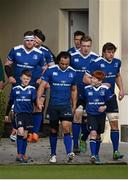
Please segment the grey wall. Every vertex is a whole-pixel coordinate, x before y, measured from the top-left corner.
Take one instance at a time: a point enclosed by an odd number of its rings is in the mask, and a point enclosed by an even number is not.
[[[4,60],[5,58],[7,53],[10,48],[14,46],[22,43],[23,35],[24,32],[28,30],[34,30],[32,29],[38,28],[42,29],[46,36],[46,40],[45,44],[48,45],[55,54],[58,52],[58,39],[59,15],[59,9],[79,9],[88,8],[88,0],[0,0],[0,55]]]

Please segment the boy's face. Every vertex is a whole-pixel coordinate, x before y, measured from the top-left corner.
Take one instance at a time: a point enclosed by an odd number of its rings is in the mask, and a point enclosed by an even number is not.
[[[90,41],[86,41],[88,42],[81,41],[81,50],[80,50],[83,55],[85,56],[89,54],[91,50],[92,42]]]
[[[91,85],[96,86],[100,85],[102,82],[102,81],[93,76],[92,77]]]
[[[103,52],[103,57],[109,61],[112,61],[114,57],[115,53],[115,51],[113,50],[105,50],[107,51]]]
[[[24,74],[23,74],[20,79],[21,79],[22,85],[25,86],[29,85],[30,81],[31,81],[31,77],[29,77]]]

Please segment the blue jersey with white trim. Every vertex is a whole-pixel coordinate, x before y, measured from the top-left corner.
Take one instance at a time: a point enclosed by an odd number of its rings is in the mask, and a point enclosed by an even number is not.
[[[52,105],[70,105],[71,103],[71,86],[76,85],[76,73],[74,69],[69,66],[66,70],[62,70],[58,65],[54,65],[54,66],[49,67],[45,72],[42,77],[42,79],[50,84],[50,99],[49,104]]]
[[[98,55],[92,52],[90,52],[87,56],[83,56],[80,52],[76,52],[76,53],[71,54],[71,65],[70,63],[71,67],[72,67],[76,70],[77,76],[77,80],[76,78],[77,83],[78,91],[79,98],[83,99],[84,88],[85,84],[83,82],[83,77],[86,71],[86,69],[88,69],[92,60],[96,59],[98,56]]]
[[[78,51],[79,53],[79,49],[77,49],[74,47],[70,48],[69,47],[68,51],[70,54],[74,53]]]
[[[112,61],[109,61],[103,58],[104,57],[100,57],[96,59],[97,60],[92,61],[91,65],[88,70],[87,72],[90,74],[91,74],[96,70],[100,70],[105,72],[106,76],[105,80],[104,81],[104,82],[112,84],[111,85],[111,89],[112,93],[115,93],[115,86],[116,78],[119,72],[120,72],[121,62],[119,59],[115,58],[114,57]]]
[[[24,87],[20,85],[13,87],[10,95],[10,99],[11,101],[14,105],[14,112],[17,113],[23,113],[21,112],[32,113],[33,111],[33,104],[36,99],[36,91],[35,87],[29,85],[25,87]]]
[[[16,84],[20,84],[21,83],[20,78],[21,72],[25,69],[29,69],[32,73],[32,79],[30,83],[31,84],[35,84],[36,80],[40,77],[37,77],[36,72],[37,65],[38,67],[39,65],[42,69],[46,64],[46,62],[42,52],[38,49],[34,47],[32,50],[28,51],[27,51],[23,45],[18,45],[20,46],[17,46],[11,49],[11,51],[9,53],[7,58],[14,63],[14,78],[15,78],[17,82]],[[41,74],[40,75],[41,77]]]
[[[44,57],[47,65],[51,64],[49,63],[54,63],[54,59],[52,54],[50,50],[42,46],[40,46],[39,49],[43,54]],[[35,73],[37,73],[34,75],[38,77],[36,78],[40,78],[42,74],[42,70],[41,66],[37,66]]]
[[[85,86],[84,90],[84,94],[86,101],[86,112],[93,115],[99,115],[103,113],[98,111],[99,107],[105,105],[106,101],[107,101],[112,98],[112,94],[109,88],[109,87],[106,86],[102,84],[103,85],[98,86],[100,87],[95,87],[91,85]]]

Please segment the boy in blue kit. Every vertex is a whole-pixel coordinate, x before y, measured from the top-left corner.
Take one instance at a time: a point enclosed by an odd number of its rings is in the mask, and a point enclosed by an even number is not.
[[[32,74],[29,70],[23,70],[20,77],[21,81],[21,85],[14,86],[12,89],[10,96],[10,100],[13,105],[14,103],[14,112],[15,120],[17,131],[17,154],[16,161],[23,162],[25,162],[26,163],[28,159],[26,155],[27,142],[27,138],[28,130],[30,130],[33,126],[33,114],[32,116],[33,108],[33,103],[35,102],[36,98],[36,88],[30,85],[29,84],[31,80]]]
[[[105,78],[105,73],[102,71],[98,71],[93,72],[91,80],[91,85],[86,86],[84,90],[84,94],[86,99],[86,103],[87,121],[87,125],[90,132],[90,148],[91,154],[90,161],[93,163],[100,163],[99,155],[99,151],[101,142],[101,138],[100,136],[104,131],[105,125],[106,115],[105,111],[107,107],[106,104],[107,101],[112,98],[112,94],[108,86],[107,86],[101,83]]]

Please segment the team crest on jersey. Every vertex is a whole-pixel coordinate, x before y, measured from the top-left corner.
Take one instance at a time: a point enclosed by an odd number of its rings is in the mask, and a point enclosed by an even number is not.
[[[16,94],[20,94],[20,91],[16,91]]]
[[[58,73],[57,72],[53,72],[53,76],[58,76]]]
[[[69,77],[73,78],[73,73],[69,73]]]
[[[100,66],[101,68],[105,68],[105,64],[101,63]]]
[[[22,53],[18,52],[17,51],[16,56],[21,56],[21,54]]]
[[[88,96],[92,96],[93,94],[93,92],[91,90],[89,93],[88,91]]]
[[[74,59],[75,62],[79,62],[79,59],[77,58]]]
[[[115,67],[117,68],[118,67],[118,63],[115,63],[114,66]]]
[[[101,90],[100,93],[101,96],[104,96],[105,95],[105,91],[103,90]]]
[[[28,94],[31,94],[31,90],[28,90]]]
[[[35,54],[33,57],[34,60],[37,60],[38,58],[39,57]]]

